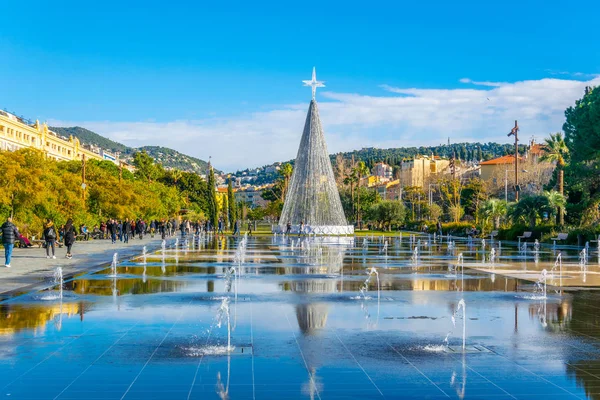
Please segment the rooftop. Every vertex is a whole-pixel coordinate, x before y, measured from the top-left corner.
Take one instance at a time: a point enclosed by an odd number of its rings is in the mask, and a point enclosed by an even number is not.
[[[514,162],[514,155],[507,155],[505,156],[504,156],[486,161],[481,162],[480,165],[494,165],[513,164]],[[519,157],[520,161],[521,160],[523,158]]]

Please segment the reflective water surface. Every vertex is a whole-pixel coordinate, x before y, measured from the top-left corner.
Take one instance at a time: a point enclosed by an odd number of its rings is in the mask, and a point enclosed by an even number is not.
[[[498,243],[394,234],[386,238],[301,238],[295,237],[229,238],[199,237],[167,241],[166,247],[117,265],[114,272],[108,259],[106,267],[65,281],[61,298],[57,287],[50,284],[48,290],[15,296],[0,303],[0,396],[13,399],[101,399],[318,398],[446,398],[491,399],[600,398],[600,295],[593,289],[600,284],[597,248],[590,249],[582,260],[579,249],[543,247]]]

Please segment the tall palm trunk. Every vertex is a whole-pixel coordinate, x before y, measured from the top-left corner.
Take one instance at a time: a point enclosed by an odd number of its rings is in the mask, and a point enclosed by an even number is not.
[[[360,176],[358,180],[357,200],[357,220],[359,229],[362,229],[361,223],[360,208]]]
[[[564,196],[564,172],[562,168],[559,171],[558,184],[559,182],[559,190],[560,194]],[[564,225],[564,212],[563,208],[559,206],[558,209],[559,221],[559,225],[562,226]]]
[[[354,184],[352,179],[350,182],[351,198],[352,217],[356,219],[355,212],[355,208],[354,197],[355,199],[354,192]]]

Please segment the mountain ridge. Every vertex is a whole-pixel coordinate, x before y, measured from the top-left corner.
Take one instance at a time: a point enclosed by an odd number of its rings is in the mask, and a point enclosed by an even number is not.
[[[127,162],[131,162],[136,151],[145,151],[158,163],[169,169],[173,168],[188,172],[194,172],[200,174],[205,174],[208,168],[208,163],[201,159],[184,154],[176,150],[161,146],[142,146],[138,148],[130,147],[107,138],[97,133],[83,127],[76,126],[72,127],[50,127],[49,129],[58,134],[67,137],[72,136],[78,138],[82,143],[99,147],[112,153],[120,153],[120,158]]]

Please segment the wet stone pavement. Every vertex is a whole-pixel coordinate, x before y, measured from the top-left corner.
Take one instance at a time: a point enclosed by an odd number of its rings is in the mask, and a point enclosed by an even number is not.
[[[472,242],[407,235],[384,238],[231,238],[199,237],[166,241],[164,250],[151,251],[87,270],[61,283],[59,274],[46,288],[17,293],[0,301],[0,396],[12,399],[369,399],[600,399],[600,295],[596,290],[600,268],[595,247],[580,259],[580,249],[547,247],[520,249],[514,244]]]

